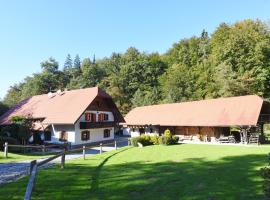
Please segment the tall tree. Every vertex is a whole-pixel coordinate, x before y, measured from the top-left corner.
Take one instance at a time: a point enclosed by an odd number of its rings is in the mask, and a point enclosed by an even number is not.
[[[65,61],[64,66],[64,71],[72,69],[73,65],[72,59],[70,55],[71,54],[68,54]]]
[[[56,73],[54,72],[58,71],[59,64],[58,63],[54,58],[50,57],[48,60],[44,61],[41,63],[41,67],[43,70],[43,72],[48,73]]]
[[[79,55],[77,54],[74,59],[74,62],[73,67],[79,69],[81,68],[81,61]]]

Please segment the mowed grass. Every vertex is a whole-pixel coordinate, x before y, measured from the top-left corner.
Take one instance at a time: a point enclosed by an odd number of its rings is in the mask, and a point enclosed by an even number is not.
[[[259,169],[267,165],[267,155],[270,151],[270,147],[247,147],[233,146],[201,145],[181,144],[183,145],[163,146],[150,146],[142,148],[136,148],[128,147],[98,155],[92,156],[88,156],[86,160],[81,159],[77,159],[67,162],[66,168],[61,170],[58,165],[51,168],[39,170],[38,174],[36,184],[32,199],[40,200],[45,199],[78,199],[105,200],[109,199],[120,200],[129,200],[138,199],[142,200],[151,199],[159,199],[163,200],[168,199],[195,200],[238,200],[263,199],[262,186],[262,180],[260,176]],[[8,184],[0,187],[0,199],[22,199],[24,194],[28,179],[28,177],[14,183]]]
[[[32,160],[40,158],[48,157],[54,153],[47,153],[44,155],[41,153],[37,153],[33,154],[29,153],[22,154],[24,153],[19,154],[13,153],[8,153],[8,158],[5,158],[4,156],[4,152],[0,151],[0,164],[2,163],[17,162],[27,160]]]

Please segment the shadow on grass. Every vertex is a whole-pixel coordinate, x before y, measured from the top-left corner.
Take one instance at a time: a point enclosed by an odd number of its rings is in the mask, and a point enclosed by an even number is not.
[[[37,184],[32,199],[98,199],[102,200],[107,199],[115,199],[119,200],[134,199],[167,199],[196,200],[236,200],[263,199],[261,188],[262,181],[259,175],[259,168],[263,166],[267,163],[267,156],[261,155],[227,156],[215,161],[208,161],[203,158],[159,162],[159,163],[148,161],[133,162],[115,161],[120,151],[102,157],[89,159],[87,164],[83,161],[67,164],[65,170],[61,170],[57,167],[40,171],[37,180]],[[22,199],[27,180],[23,180],[16,183],[11,184],[4,189],[0,189],[0,198],[7,199]]]
[[[108,160],[114,156],[127,150],[129,149],[123,149],[121,150],[120,150],[106,157],[96,168],[92,176],[91,191],[94,191],[98,189],[98,184],[100,183],[98,183],[101,171],[102,171],[102,167],[105,165]]]

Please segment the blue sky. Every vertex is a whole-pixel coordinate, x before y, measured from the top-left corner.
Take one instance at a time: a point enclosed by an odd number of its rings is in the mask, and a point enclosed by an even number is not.
[[[0,98],[3,98],[6,92],[10,86],[21,81],[28,75],[40,71],[40,62],[52,56],[58,60],[61,68],[68,52],[73,58],[77,53],[82,58],[87,57],[91,57],[95,54],[97,59],[106,56],[110,56],[112,52],[124,52],[128,47],[133,46],[142,51],[163,53],[170,48],[173,43],[178,41],[183,38],[199,35],[204,28],[211,33],[222,22],[232,23],[244,19],[249,18],[254,19],[258,18],[265,21],[269,21],[270,0],[200,0],[188,0],[184,1],[178,0],[165,0],[161,1],[147,0],[89,0],[85,1],[81,0],[31,0],[18,1],[12,0],[8,0],[4,1],[0,0]]]

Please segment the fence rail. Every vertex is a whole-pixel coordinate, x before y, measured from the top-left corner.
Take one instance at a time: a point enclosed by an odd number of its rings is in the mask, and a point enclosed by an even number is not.
[[[66,144],[49,145],[18,145],[8,144],[6,141],[4,144],[4,157],[7,158],[8,156],[8,151],[9,147],[23,148],[24,149],[26,148],[41,149],[43,153],[45,153],[46,149],[55,147],[66,148],[67,148],[68,145]]]
[[[36,177],[37,176],[38,168],[60,157],[61,157],[61,168],[64,169],[65,165],[65,156],[68,154],[76,152],[82,152],[83,154],[83,158],[85,161],[86,151],[86,150],[96,148],[100,147],[99,148],[99,152],[100,154],[103,153],[103,147],[105,146],[114,145],[115,150],[117,149],[117,145],[120,143],[127,142],[125,141],[118,141],[120,142],[115,141],[111,143],[107,143],[103,144],[101,142],[99,146],[82,146],[84,147],[68,150],[64,149],[61,153],[57,154],[39,162],[36,160],[31,161],[30,164],[29,173],[30,175],[24,198],[24,200],[30,200],[31,198],[32,193],[34,189]],[[128,147],[130,144],[129,139],[128,141]]]

